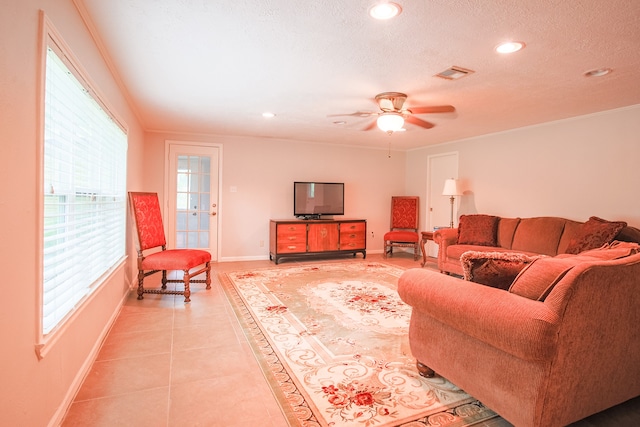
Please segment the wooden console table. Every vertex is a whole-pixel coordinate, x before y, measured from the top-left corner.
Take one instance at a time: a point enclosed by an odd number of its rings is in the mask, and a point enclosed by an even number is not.
[[[287,257],[326,256],[352,253],[354,257],[361,252],[366,259],[366,220],[360,219],[316,220],[271,220],[270,222],[270,233],[269,258],[277,264],[281,258]]]

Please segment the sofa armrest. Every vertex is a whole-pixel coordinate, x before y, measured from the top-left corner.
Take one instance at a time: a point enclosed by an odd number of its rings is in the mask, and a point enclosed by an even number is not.
[[[444,266],[446,262],[446,257],[447,247],[451,245],[456,245],[458,238],[458,228],[442,228],[444,229],[439,229],[434,232],[434,242],[439,246],[438,253],[438,265],[441,271],[444,271]]]
[[[402,274],[398,283],[398,292],[402,300],[413,308],[413,316],[418,315],[427,316],[521,359],[536,361],[549,360],[555,353],[559,327],[559,316],[543,303],[525,298],[500,289],[493,288],[423,269],[410,269]]]
[[[439,245],[443,244],[448,245],[452,245],[457,243],[458,237],[458,228],[443,228],[435,231],[434,234],[434,242]]]

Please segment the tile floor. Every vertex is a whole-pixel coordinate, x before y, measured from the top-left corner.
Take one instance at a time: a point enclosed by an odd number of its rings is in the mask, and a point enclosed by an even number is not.
[[[138,301],[134,292],[129,296],[106,339],[92,367],[66,415],[62,426],[140,426],[214,426],[237,427],[243,426],[284,427],[288,425],[264,378],[230,305],[214,274],[212,288],[207,292],[201,284],[193,284],[190,304],[184,304],[182,296],[146,294],[144,300]],[[583,427],[601,425],[625,425],[627,419],[640,425],[640,400],[636,399],[635,404],[617,407],[576,424]],[[231,271],[276,266],[268,261],[218,263],[212,267],[218,272]],[[421,266],[411,255],[400,253],[385,261],[408,268]],[[486,427],[511,426],[503,419],[495,419],[479,425]],[[369,254],[367,260],[383,260],[380,254]],[[298,261],[285,260],[278,266],[286,266]],[[606,415],[602,418],[614,423],[600,422],[597,417]],[[429,262],[424,268],[435,268],[435,264]]]

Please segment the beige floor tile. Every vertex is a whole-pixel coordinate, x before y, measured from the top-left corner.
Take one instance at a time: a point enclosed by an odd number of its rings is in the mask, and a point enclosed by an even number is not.
[[[135,332],[113,333],[108,335],[98,355],[96,361],[113,359],[137,357],[163,353],[169,353],[171,350],[173,329]]]
[[[74,402],[71,406],[63,423],[62,427],[103,427],[124,426],[151,427],[166,426],[168,414],[169,388],[150,389],[138,392],[98,399],[94,399]]]
[[[174,316],[174,309],[152,309],[150,310],[121,311],[110,332],[112,334],[130,332],[140,332],[160,330],[169,330],[173,328]]]
[[[207,379],[214,379],[219,377],[232,375],[246,371],[248,365],[252,362],[257,365],[254,361],[251,360],[252,355],[243,353],[240,346],[236,348],[230,348],[224,345],[215,347],[201,348],[182,351],[174,351],[173,358],[171,364],[171,384],[173,385]],[[261,374],[258,369],[257,374]]]
[[[75,399],[77,401],[107,397],[139,391],[143,390],[169,386],[171,353],[160,354],[141,357],[108,360],[95,362],[92,367]]]
[[[171,388],[171,401],[169,415],[169,426],[192,426],[196,425],[217,426],[253,426],[262,424],[254,422],[265,420],[266,408],[261,407],[262,402],[259,398],[259,393],[251,384],[263,382],[263,378],[240,374],[224,376],[211,379],[174,385]],[[198,401],[197,410],[194,410],[194,405]]]
[[[218,348],[227,346],[231,342],[237,342],[236,336],[229,322],[227,320],[222,324],[213,323],[204,325],[203,324],[174,329],[173,346],[174,351],[182,351],[191,349],[215,347]]]

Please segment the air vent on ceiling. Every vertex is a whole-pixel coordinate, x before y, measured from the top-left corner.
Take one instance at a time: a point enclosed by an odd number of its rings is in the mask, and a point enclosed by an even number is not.
[[[475,72],[471,70],[456,66],[453,66],[435,75],[435,77],[438,77],[449,80],[456,80]]]

